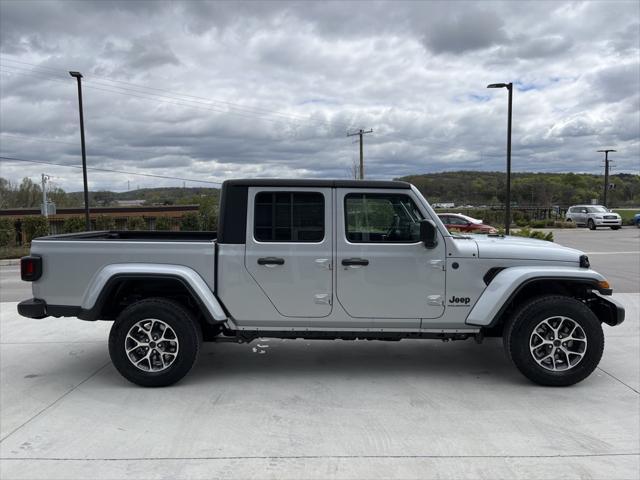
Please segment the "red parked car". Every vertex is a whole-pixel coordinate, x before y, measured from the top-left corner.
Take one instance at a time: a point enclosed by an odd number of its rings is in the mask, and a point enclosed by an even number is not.
[[[450,230],[455,230],[468,233],[481,233],[486,234],[497,233],[497,231],[494,227],[482,223],[482,221],[465,215],[452,213],[437,214],[449,231]]]

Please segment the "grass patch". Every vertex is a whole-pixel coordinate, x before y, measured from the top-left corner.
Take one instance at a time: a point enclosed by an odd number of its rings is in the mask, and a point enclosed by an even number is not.
[[[613,209],[614,212],[619,214],[620,215],[622,219],[623,225],[633,225],[633,219],[635,215],[635,214],[640,213],[640,209],[633,209],[629,210],[625,209]]]

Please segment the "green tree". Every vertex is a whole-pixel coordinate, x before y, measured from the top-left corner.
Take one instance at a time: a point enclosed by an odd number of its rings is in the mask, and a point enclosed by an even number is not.
[[[69,217],[64,220],[62,227],[63,233],[72,233],[85,231],[86,229],[85,218],[78,216]]]
[[[0,246],[4,247],[9,246],[13,246],[15,242],[15,231],[14,220],[7,218],[0,218]]]
[[[170,218],[168,217],[158,217],[156,220],[156,230],[161,231],[167,231],[171,230],[172,223]]]
[[[70,206],[70,200],[67,194],[63,189],[58,187],[51,189],[48,193],[48,200],[56,205],[57,208],[62,208]]]
[[[0,208],[9,208],[15,205],[15,192],[16,190],[13,184],[8,180],[4,178],[0,177]]]
[[[184,215],[180,221],[180,230],[185,231],[199,231],[201,227],[201,221],[199,215],[195,213],[188,213]]]
[[[39,206],[42,202],[42,192],[40,186],[35,183],[29,178],[25,177],[18,188],[15,198],[16,206],[20,208],[26,208]]]
[[[29,243],[35,238],[45,236],[49,234],[49,226],[48,219],[43,216],[29,216],[24,218],[23,223],[23,229],[25,236],[22,243]]]
[[[139,231],[142,230],[146,230],[147,228],[146,222],[144,218],[139,216],[137,217],[128,217],[127,220],[127,230],[135,230]]]

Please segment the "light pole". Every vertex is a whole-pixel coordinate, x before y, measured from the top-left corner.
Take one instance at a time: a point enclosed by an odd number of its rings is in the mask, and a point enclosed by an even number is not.
[[[506,193],[505,225],[505,234],[509,235],[510,229],[511,217],[510,213],[511,199],[511,143],[512,121],[512,107],[513,85],[510,81],[510,83],[497,83],[488,85],[487,88],[508,88],[508,117],[507,140],[507,170]]]
[[[608,158],[608,153],[617,151],[613,149],[605,149],[603,150],[599,150],[596,152],[605,153],[605,171],[604,186],[603,201],[603,205],[606,209],[608,201],[607,203],[609,184],[609,172],[610,162]]]
[[[89,212],[88,181],[87,180],[86,155],[84,130],[83,111],[82,95],[81,80],[83,76],[80,72],[70,71],[69,74],[77,80],[78,91],[79,109],[80,128],[81,140],[82,162],[83,175],[84,193],[84,199],[85,221],[87,231],[91,231],[91,226]]]

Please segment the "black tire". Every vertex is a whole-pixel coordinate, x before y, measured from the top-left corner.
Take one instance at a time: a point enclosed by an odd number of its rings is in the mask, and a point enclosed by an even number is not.
[[[602,356],[604,347],[604,336],[601,323],[591,310],[583,303],[573,298],[562,296],[546,295],[531,299],[512,315],[504,329],[503,340],[507,355],[525,377],[538,384],[546,386],[567,386],[575,384],[583,380],[591,374],[598,365]],[[571,368],[561,371],[553,371],[545,368],[535,361],[530,349],[530,342],[534,329],[544,320],[556,316],[566,316],[581,327],[586,337],[586,349],[581,360]]]
[[[620,226],[611,226],[610,228],[613,230],[617,230],[621,228]]]
[[[111,329],[109,337],[109,351],[112,362],[118,371],[128,380],[138,385],[146,387],[159,387],[171,385],[182,379],[191,369],[197,358],[202,341],[202,334],[200,326],[189,311],[176,302],[159,298],[151,298],[138,301],[122,311],[115,321]],[[137,323],[147,319],[158,320],[172,328],[179,346],[174,358],[168,367],[160,371],[145,371],[135,366],[125,350],[127,343],[127,334]],[[151,359],[146,365],[151,366]],[[171,354],[164,358],[171,358]],[[157,354],[154,358],[158,359]]]
[[[590,230],[596,230],[597,227],[592,219],[589,219],[587,225]]]

